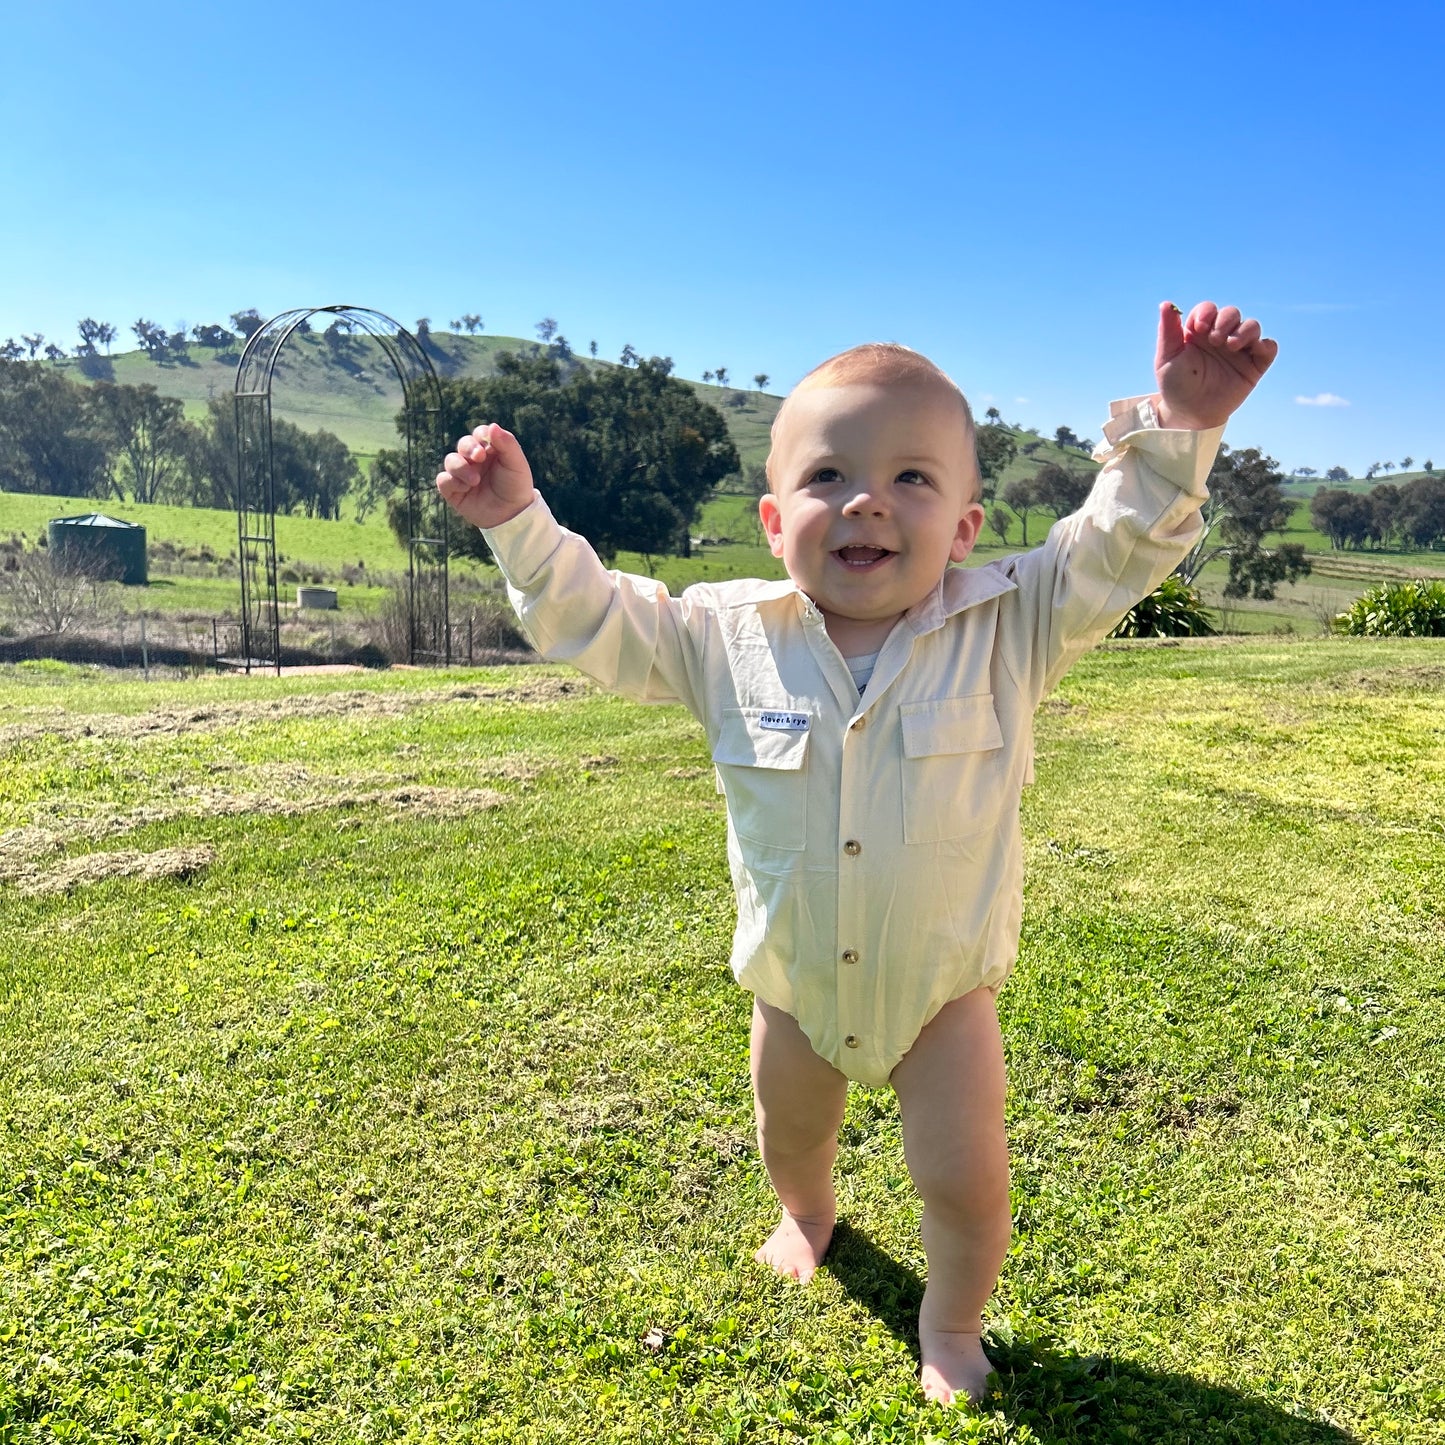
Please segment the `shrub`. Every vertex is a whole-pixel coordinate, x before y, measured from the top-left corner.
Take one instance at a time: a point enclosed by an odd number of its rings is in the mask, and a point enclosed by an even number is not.
[[[1367,589],[1348,610],[1338,615],[1335,624],[1337,630],[1348,635],[1404,637],[1445,637],[1445,581],[1417,579],[1405,582],[1384,582]]]
[[[1216,630],[1197,592],[1175,575],[1166,578],[1156,590],[1135,604],[1110,634],[1115,637],[1130,638],[1201,636],[1213,635]]]

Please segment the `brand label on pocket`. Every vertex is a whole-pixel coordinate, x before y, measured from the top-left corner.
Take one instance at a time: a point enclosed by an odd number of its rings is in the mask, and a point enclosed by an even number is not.
[[[759,721],[762,728],[772,730],[805,731],[809,728],[810,720],[808,714],[782,711],[765,711],[761,713]]]

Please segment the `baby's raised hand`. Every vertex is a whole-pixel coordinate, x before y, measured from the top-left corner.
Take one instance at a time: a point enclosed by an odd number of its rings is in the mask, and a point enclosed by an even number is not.
[[[495,423],[479,426],[469,435],[459,439],[456,450],[445,457],[444,469],[435,480],[441,496],[465,520],[478,527],[496,527],[526,509],[535,494],[531,470],[517,438]]]
[[[1232,306],[1221,309],[1208,301],[1197,304],[1185,318],[1172,303],[1161,303],[1155,369],[1159,392],[1158,414],[1161,426],[1185,429],[1206,429],[1221,426],[1242,403],[1277,355],[1278,343],[1262,336],[1258,320],[1242,318],[1240,311]]]

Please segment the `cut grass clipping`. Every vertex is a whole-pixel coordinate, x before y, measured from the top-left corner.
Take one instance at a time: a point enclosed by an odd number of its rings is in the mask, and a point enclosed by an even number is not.
[[[914,1326],[924,1264],[892,1095],[854,1090],[841,1137],[839,1238],[812,1287],[786,1285],[749,1261],[775,1210],[753,1145],[746,1042],[748,1002],[725,968],[732,917],[721,806],[699,731],[681,711],[617,702],[558,670],[140,683],[58,668],[0,674],[0,1441],[369,1441],[1312,1442],[1445,1440],[1442,1011],[1445,1006],[1445,643],[1336,640],[1116,646],[1085,659],[1039,716],[1037,784],[1025,794],[1028,888],[1022,958],[999,1000],[1009,1059],[1015,1241],[985,1322],[998,1385],[980,1414],[928,1405],[917,1392]]]

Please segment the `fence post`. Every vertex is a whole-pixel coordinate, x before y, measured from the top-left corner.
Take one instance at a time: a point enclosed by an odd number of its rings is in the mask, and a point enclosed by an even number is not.
[[[140,636],[143,665],[143,679],[148,682],[149,678],[148,652],[145,613],[140,614]]]
[[[473,665],[473,614],[469,609],[467,621],[467,657],[469,666]]]

